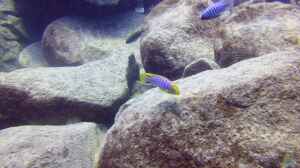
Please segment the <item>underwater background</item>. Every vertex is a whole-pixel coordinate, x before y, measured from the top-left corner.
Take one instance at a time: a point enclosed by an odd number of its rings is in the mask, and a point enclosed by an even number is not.
[[[300,168],[300,0],[295,0],[0,0],[0,168]]]

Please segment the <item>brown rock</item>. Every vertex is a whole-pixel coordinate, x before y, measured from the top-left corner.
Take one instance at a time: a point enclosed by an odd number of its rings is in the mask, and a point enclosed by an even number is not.
[[[42,43],[44,51],[46,58],[50,65],[62,66],[65,65],[79,65],[83,63],[82,56],[82,51],[84,50],[84,46],[83,39],[80,34],[81,26],[80,28],[81,23],[75,19],[71,18],[63,18],[53,22],[48,26],[43,35]]]
[[[218,27],[219,19],[211,21],[201,21],[199,17],[199,11],[204,9],[205,5],[199,1],[195,0],[167,0],[162,2],[152,10],[146,19],[145,31],[141,40],[141,56],[145,70],[151,72],[165,76],[171,79],[178,79],[182,74],[185,66],[194,61],[200,58],[208,58],[213,60],[214,56],[213,50],[214,42],[218,37],[216,34]]]
[[[296,48],[300,48],[300,12],[299,7],[278,2],[272,3],[244,4],[234,9],[234,13],[229,17],[223,25],[221,30],[222,38],[222,43],[216,50],[216,61],[221,67],[225,67],[242,60],[245,59],[259,56],[277,51],[284,51],[293,50]]]
[[[218,64],[217,64],[213,61],[209,59],[202,58],[198,60],[197,60],[186,66],[183,73],[183,77],[187,77],[207,70],[217,69],[219,68]]]
[[[201,167],[208,168],[272,168],[279,167],[285,155],[289,153],[296,167],[300,167],[300,155],[299,151],[300,139],[300,74],[300,52],[278,52],[264,56],[243,61],[224,69],[208,71],[178,81],[182,94],[177,97],[173,95],[163,93],[157,89],[153,89],[123,105],[118,113],[113,126],[108,132],[104,144],[99,168],[135,168],[139,167],[148,168],[197,168]]]

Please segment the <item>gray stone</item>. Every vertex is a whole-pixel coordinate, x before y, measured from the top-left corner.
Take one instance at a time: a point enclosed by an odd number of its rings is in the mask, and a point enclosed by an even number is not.
[[[28,68],[17,70],[13,72],[0,74],[0,104],[1,124],[6,123],[2,120],[19,122],[24,123],[28,122],[41,123],[62,123],[71,117],[77,117],[83,120],[95,121],[107,124],[111,123],[114,115],[119,106],[129,98],[133,83],[138,77],[138,68],[133,56],[116,56],[75,67],[39,68]]]
[[[46,58],[50,65],[62,66],[63,65],[78,65],[83,63],[82,56],[82,52],[84,49],[84,42],[82,39],[80,32],[81,28],[80,26],[81,22],[79,20],[67,17],[55,21],[50,24],[46,29],[43,35],[42,42],[43,49],[45,53]]]
[[[23,49],[21,53],[19,55],[18,59],[18,63],[23,67],[47,67],[48,65],[48,64],[44,56],[41,44],[40,42],[36,42],[32,44]]]
[[[128,44],[125,43],[128,33],[134,30],[142,23],[143,17],[132,12],[129,12],[101,19],[100,21],[91,21],[86,19],[75,17],[65,17],[52,22],[47,28],[44,33],[42,43],[45,54],[48,61],[51,65],[57,66],[78,65],[112,56],[121,55],[130,55],[139,52],[139,42]]]
[[[225,67],[242,60],[278,51],[284,51],[293,50],[296,48],[300,48],[300,9],[296,6],[291,5],[278,2],[272,3],[260,3],[252,4],[247,3],[234,9],[234,13],[228,17],[226,21],[222,26],[220,30],[222,37],[222,44],[216,48],[216,61],[221,67]]]
[[[96,167],[97,163],[98,155],[105,131],[98,128],[96,124],[90,123],[80,123],[76,124],[61,126],[24,126],[14,127],[2,130],[0,130],[0,162],[2,168],[91,168]]]
[[[203,10],[205,8],[204,1],[188,0],[167,0],[161,2],[155,7],[153,9],[146,18],[145,26],[142,38],[141,39],[141,55],[144,67],[146,71],[165,76],[171,79],[177,79],[181,77],[185,66],[200,58],[207,58],[213,60],[214,58],[214,41],[218,39],[216,32],[218,28],[219,19],[207,22],[199,19],[199,10]]]
[[[131,168],[143,167],[150,168],[197,168],[201,167],[210,168],[233,168],[240,167],[263,168],[279,167],[286,153],[291,155],[291,160],[296,161],[296,167],[300,166],[300,155],[299,151],[300,137],[299,129],[300,125],[300,52],[279,52],[239,62],[227,68],[208,71],[177,81],[182,94],[177,96],[160,92],[159,89],[153,89],[129,101],[121,107],[115,119],[115,124],[109,130],[104,141],[99,168],[110,168],[114,167]]]
[[[220,68],[219,65],[212,60],[206,58],[202,58],[198,60],[197,60],[186,66],[183,73],[183,77],[187,77],[193,75],[207,70],[216,69]]]
[[[20,53],[23,48],[24,44],[26,44],[29,38],[27,33],[24,27],[23,20],[21,19],[15,6],[15,1],[13,0],[3,0],[1,1],[0,2],[0,66],[3,67],[10,62],[14,61],[18,57],[19,51]],[[1,68],[1,71],[10,71],[11,69],[12,68],[6,69]],[[11,66],[15,66],[12,63]],[[11,70],[18,68],[16,67]]]

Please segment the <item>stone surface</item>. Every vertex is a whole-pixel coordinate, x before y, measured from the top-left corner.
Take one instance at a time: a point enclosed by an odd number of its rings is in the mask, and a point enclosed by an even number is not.
[[[187,77],[204,71],[207,70],[216,69],[220,68],[218,64],[213,61],[209,59],[204,58],[200,58],[202,59],[197,60],[186,66],[183,73],[183,77]]]
[[[20,17],[17,10],[16,9],[14,0],[3,0],[1,1],[0,2],[0,56],[0,66],[3,67],[10,62],[16,59],[23,48],[24,44],[28,43],[28,35],[24,27],[23,21]],[[4,69],[1,71],[9,71],[10,69]],[[13,67],[13,64],[9,65]],[[17,69],[15,68],[17,67],[13,68],[12,69]]]
[[[99,129],[96,124],[90,123],[81,123],[62,126],[26,126],[14,127],[2,130],[0,130],[0,159],[1,167],[6,168],[92,168],[96,167],[97,162],[97,158],[104,135],[104,130]]]
[[[285,51],[292,50],[296,48],[300,48],[300,9],[296,6],[291,5],[278,2],[268,3],[247,4],[241,5],[234,10],[234,14],[228,17],[226,21],[221,28],[222,40],[222,44],[216,48],[216,61],[220,66],[225,67],[244,59],[255,57],[277,51]]]
[[[80,24],[82,23],[79,20],[67,17],[66,18],[62,18],[51,23],[44,32],[42,42],[43,48],[46,58],[50,65],[62,66],[65,65],[78,65],[83,63],[82,56],[84,48],[84,40],[83,42],[80,32],[81,28]]]
[[[8,73],[4,73],[0,74],[0,105],[1,123],[0,127],[6,123],[5,121],[11,122],[12,125],[19,123],[63,123],[72,117],[77,117],[85,121],[95,121],[106,124],[110,124],[116,111],[121,104],[129,98],[131,88],[138,75],[138,68],[133,56],[120,56],[116,57],[112,57],[75,67],[43,68],[27,68]]]
[[[97,22],[81,18],[73,17],[65,17],[55,21],[49,25],[44,33],[42,42],[44,51],[47,59],[50,64],[55,66],[78,65],[116,55],[130,55],[138,52],[139,44],[138,42],[130,44],[125,44],[127,33],[135,29],[140,25],[144,16],[131,12],[104,18]]]
[[[143,167],[152,168],[197,168],[201,167],[210,168],[235,168],[239,167],[250,168],[270,168],[279,167],[285,155],[290,153],[291,159],[296,162],[296,167],[300,167],[300,155],[299,151],[300,137],[300,75],[300,51],[296,52],[279,52],[239,62],[227,68],[208,71],[177,81],[182,94],[179,96],[163,93],[157,89],[153,89],[129,101],[121,107],[116,117],[114,126],[109,130],[104,141],[103,151],[99,168],[110,168],[114,167],[131,168]]]
[[[171,79],[176,79],[180,78],[185,67],[192,62],[200,58],[207,58],[213,60],[214,58],[214,41],[219,39],[216,33],[216,31],[219,24],[219,19],[211,21],[203,21],[198,18],[199,11],[205,9],[204,0],[203,2],[195,0],[168,0],[160,2],[156,7],[155,6],[146,18],[145,30],[141,39],[141,55],[144,67],[146,71],[165,76]]]
[[[48,64],[44,56],[43,50],[42,49],[41,42],[36,42],[32,44],[23,49],[21,53],[19,55],[18,59],[18,63],[23,67],[47,67],[48,65]]]

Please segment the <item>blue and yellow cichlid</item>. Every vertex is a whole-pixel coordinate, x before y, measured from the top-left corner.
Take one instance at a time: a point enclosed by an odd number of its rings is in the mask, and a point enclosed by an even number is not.
[[[143,72],[141,73],[140,74],[140,82],[144,84],[150,84],[154,86],[158,87],[164,91],[165,91],[172,94],[178,95],[180,94],[179,87],[174,83],[165,77],[158,75],[150,73]]]

